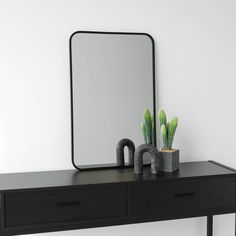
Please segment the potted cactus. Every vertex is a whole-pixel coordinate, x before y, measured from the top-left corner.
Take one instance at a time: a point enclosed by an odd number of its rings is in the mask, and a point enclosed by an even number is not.
[[[179,169],[179,150],[177,149],[173,149],[172,146],[174,138],[174,137],[178,123],[178,118],[176,117],[172,118],[169,123],[167,121],[166,114],[164,110],[160,110],[158,113],[159,124],[160,126],[161,146],[160,152],[161,154],[161,170],[165,172],[173,172]]]

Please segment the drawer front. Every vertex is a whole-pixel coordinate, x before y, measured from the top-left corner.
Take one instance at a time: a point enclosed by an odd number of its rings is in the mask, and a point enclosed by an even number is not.
[[[5,196],[5,218],[6,226],[13,226],[37,224],[51,223],[56,222],[79,221],[102,219],[109,217],[118,217],[127,215],[127,185],[107,186],[77,188],[73,189],[60,190],[28,191],[16,193],[7,193]]]
[[[212,178],[197,180],[184,180],[176,182],[135,184],[130,185],[130,194],[129,198],[130,202],[130,215],[135,218],[147,217],[154,218],[171,218],[193,216],[198,216],[208,214],[211,212],[217,214],[229,212],[233,212],[235,209],[235,177],[228,177],[224,178]]]

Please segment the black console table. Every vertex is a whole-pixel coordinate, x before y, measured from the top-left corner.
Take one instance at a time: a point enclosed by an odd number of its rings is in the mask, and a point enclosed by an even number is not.
[[[0,236],[13,235],[64,230],[125,224],[194,217],[207,216],[207,236],[212,236],[213,215],[231,213],[235,213],[236,205],[236,172],[232,169],[212,161],[206,162],[197,162],[181,163],[180,170],[174,173],[161,173],[157,175],[152,175],[149,168],[145,166],[143,175],[139,176],[133,174],[133,168],[84,171],[80,172],[73,170],[38,172],[7,174],[0,174],[0,195],[1,199],[0,212]]]

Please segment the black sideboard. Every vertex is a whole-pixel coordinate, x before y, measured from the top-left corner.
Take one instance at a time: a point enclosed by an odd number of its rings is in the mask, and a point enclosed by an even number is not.
[[[75,229],[116,225],[175,219],[192,217],[207,216],[207,236],[212,236],[213,215],[231,213],[235,213],[236,205],[236,171],[213,161],[205,162],[191,162],[181,163],[179,171],[172,173],[161,173],[157,175],[151,175],[149,167],[145,167],[143,175],[134,175],[132,168],[99,170],[91,170],[79,172],[75,170],[36,172],[5,174],[0,174],[0,195],[1,199],[0,210],[0,235],[14,235]]]

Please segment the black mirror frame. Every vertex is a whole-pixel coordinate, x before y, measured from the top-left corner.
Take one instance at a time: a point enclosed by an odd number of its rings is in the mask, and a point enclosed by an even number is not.
[[[73,86],[72,59],[72,39],[74,35],[80,33],[101,34],[116,34],[121,35],[119,34],[128,35],[144,35],[150,38],[150,39],[152,43],[152,57],[153,89],[153,105],[154,127],[154,145],[156,148],[156,92],[155,85],[156,87],[155,78],[155,45],[153,37],[149,34],[148,33],[126,32],[114,32],[94,31],[76,31],[70,36],[69,43],[69,55],[70,77],[70,92],[71,124],[71,157],[72,163],[75,168],[80,171],[86,170],[90,170],[99,169],[97,170],[108,169],[128,168],[132,167],[129,165],[122,166],[122,167],[117,165],[116,163],[112,164],[87,165],[81,165],[77,166],[74,159],[74,136],[73,121],[74,123],[73,116]],[[117,142],[119,141],[118,139]]]

